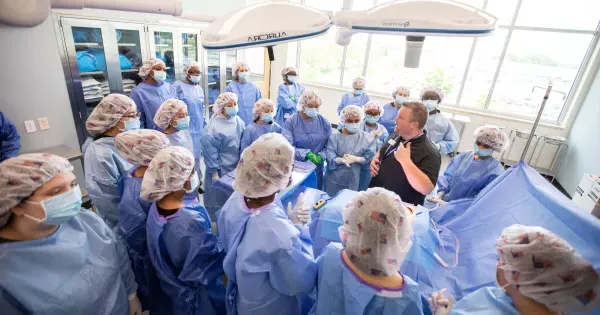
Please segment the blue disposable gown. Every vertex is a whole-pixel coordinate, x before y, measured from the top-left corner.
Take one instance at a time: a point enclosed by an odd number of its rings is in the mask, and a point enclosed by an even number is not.
[[[173,306],[173,314],[187,314],[208,315],[225,313],[225,289],[222,282],[224,253],[219,245],[217,237],[212,233],[211,222],[204,207],[196,202],[187,205],[168,217],[159,216],[156,203],[153,203],[148,213],[147,230],[149,256],[156,271],[162,288],[170,298]]]
[[[338,115],[341,113],[342,109],[349,105],[356,105],[361,107],[365,104],[370,101],[370,96],[366,93],[364,93],[360,95],[356,95],[352,92],[348,92],[343,95],[343,96],[341,101],[337,108],[338,114]]]
[[[4,315],[16,315],[35,314],[44,315],[67,314],[87,314],[120,315],[129,313],[128,295],[134,293],[137,288],[127,255],[127,251],[111,229],[93,212],[84,209],[67,222],[62,224],[55,233],[45,238],[29,241],[0,242],[0,312]]]
[[[346,135],[336,130],[330,136],[326,146],[327,166],[327,171],[325,175],[325,190],[329,196],[334,196],[342,189],[358,190],[359,186],[361,169],[370,162],[375,154],[376,141],[369,133],[362,131],[350,135]],[[339,164],[334,160],[339,157],[343,158],[344,154],[348,154],[365,158],[364,163],[352,163],[349,167],[344,164]]]
[[[240,156],[243,151],[246,148],[251,144],[258,138],[263,135],[267,133],[277,133],[281,134],[282,130],[281,126],[275,122],[268,124],[264,125],[253,122],[246,127],[242,136],[241,143],[240,152]]]
[[[418,284],[408,277],[403,275],[404,283],[400,294],[396,291],[386,291],[364,283],[344,262],[341,255],[342,248],[341,244],[333,243],[326,248],[317,261],[318,267],[317,300],[310,313],[314,315],[398,315],[402,314],[411,315],[423,314],[422,300]]]
[[[455,304],[454,308],[452,310],[451,315],[518,315],[521,313],[516,310],[512,298],[505,293],[499,287],[483,287],[469,294]]]
[[[396,125],[395,120],[398,114],[400,108],[393,105],[395,103],[389,103],[384,105],[384,111],[380,118],[378,122],[379,123],[384,126],[390,135],[393,133]]]
[[[282,132],[283,136],[296,148],[295,153],[295,159],[301,161],[306,161],[306,155],[310,152],[320,155],[324,161],[327,157],[326,152],[326,144],[332,132],[331,124],[324,116],[319,115],[310,121],[306,121],[298,114],[294,114],[285,121]],[[323,182],[323,175],[324,163],[320,163],[316,168],[317,180],[317,188],[322,190]]]
[[[227,200],[229,195],[213,187],[212,174],[218,171],[220,178],[236,168],[239,161],[240,155],[239,151],[241,138],[245,128],[245,124],[237,115],[228,119],[224,117],[214,115],[210,120],[207,126],[205,134],[202,140],[205,156],[206,171],[204,185],[204,203],[212,220],[216,219],[216,213]]]
[[[372,128],[363,123],[362,130],[369,133],[376,129],[381,131],[382,135],[376,141],[375,152],[378,152],[385,142],[389,136],[387,129],[381,124],[377,123],[376,127]],[[370,165],[371,159],[361,167],[360,176],[360,181],[358,190],[361,191],[368,189],[369,184],[371,179],[370,170]]]
[[[227,254],[223,263],[224,269],[228,279],[227,290],[227,306],[228,314],[251,315],[279,314],[294,315],[300,314],[299,296],[310,293],[314,289],[317,272],[317,267],[312,254],[312,244],[307,227],[294,226],[288,218],[281,203],[278,199],[271,203],[260,208],[249,210],[245,204],[243,196],[235,191],[218,214],[219,237]]]
[[[198,159],[201,156],[202,152],[201,138],[206,124],[205,115],[204,96],[204,92],[200,85],[195,85],[180,81],[176,81],[173,85],[179,99],[186,103],[188,112],[190,118],[189,131],[193,140],[194,154]]]
[[[238,116],[243,120],[246,125],[252,123],[253,119],[253,109],[254,105],[258,100],[262,98],[260,90],[256,84],[252,82],[241,83],[237,81],[231,81],[227,86],[225,92],[230,92],[235,93],[238,97],[238,103],[239,109]]]
[[[17,156],[21,147],[20,141],[20,137],[16,128],[12,122],[0,111],[0,162],[13,157]]]
[[[449,153],[453,152],[456,146],[459,142],[459,137],[455,127],[450,120],[440,113],[438,112],[429,115],[425,128],[428,137],[434,144],[438,144],[441,146],[439,151],[441,155],[449,154]]]
[[[297,112],[297,103],[299,98],[305,90],[304,86],[298,83],[288,84],[283,83],[278,87],[277,106],[277,111],[276,115],[275,120],[279,125],[283,126],[285,121],[289,117]]]
[[[86,148],[84,156],[85,172],[85,182],[87,190],[100,215],[111,228],[117,226],[119,215],[118,209],[121,197],[117,188],[119,179],[127,173],[133,166],[120,155],[115,147],[113,137],[104,137],[94,141]]]
[[[504,168],[499,161],[492,157],[484,160],[474,160],[474,151],[467,151],[461,153],[453,158],[444,172],[443,176],[439,177],[437,182],[438,188],[438,192],[442,191],[447,192],[442,199],[447,202],[453,200],[465,198],[472,198],[476,197],[478,193],[496,178],[504,172]]]
[[[141,128],[152,129],[159,129],[155,125],[153,120],[158,109],[163,102],[169,99],[178,99],[177,94],[172,85],[166,82],[155,84],[150,84],[142,82],[130,91],[130,97],[133,99],[137,106],[137,110],[141,113],[140,120],[141,124]]]

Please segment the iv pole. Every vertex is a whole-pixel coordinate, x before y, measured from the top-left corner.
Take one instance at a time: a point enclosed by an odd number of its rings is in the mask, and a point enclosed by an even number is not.
[[[533,125],[527,141],[520,159],[522,161],[524,161],[528,150],[540,120],[544,110],[545,106],[553,87],[551,82],[548,86],[546,92],[539,110],[535,121]],[[534,86],[533,89],[534,91],[537,86]]]

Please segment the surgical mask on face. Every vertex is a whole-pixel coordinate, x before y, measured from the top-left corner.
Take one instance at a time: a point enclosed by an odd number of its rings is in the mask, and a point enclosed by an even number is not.
[[[38,223],[42,223],[50,225],[59,225],[67,222],[81,210],[82,200],[81,192],[79,186],[77,185],[72,187],[70,191],[58,195],[40,202],[26,201],[26,202],[34,204],[40,204],[45,213],[45,219],[39,219],[26,214],[24,216]]]
[[[289,82],[293,83],[297,82],[297,76],[288,75],[287,78]]]
[[[478,155],[480,157],[484,157],[491,156],[493,152],[493,150],[491,149],[478,149],[480,148],[476,145],[478,144],[474,144],[474,153]]]
[[[160,82],[164,82],[166,79],[166,72],[164,71],[156,71],[155,69],[153,76],[154,80],[160,83]]]
[[[190,120],[190,116],[187,116],[187,117],[179,119],[176,122],[176,128],[181,131],[182,130],[187,130],[189,127]]]
[[[397,96],[396,94],[395,99],[398,104],[402,104],[407,101],[407,97],[402,96],[398,95]]]
[[[239,75],[239,80],[242,82],[247,82],[249,77],[249,72],[239,72],[238,77]]]
[[[141,124],[139,117],[134,119],[129,119],[131,120],[124,121],[124,128],[119,130],[123,132],[127,131],[136,130],[140,128]]]
[[[197,84],[198,83],[200,82],[201,78],[201,76],[199,75],[192,75],[194,76],[190,76],[190,81]]]
[[[226,114],[231,117],[237,115],[238,111],[238,107],[236,106],[232,107],[225,107]]]
[[[362,95],[364,93],[363,91],[358,89],[354,89],[354,94],[358,96]]]
[[[310,117],[313,118],[318,117],[316,116],[320,113],[319,112],[317,108],[313,108],[305,107],[304,110],[305,114]]]
[[[199,179],[197,174],[194,174],[190,179],[190,190],[186,190],[186,193],[190,194],[197,190],[199,185]]]
[[[348,124],[344,124],[344,128],[349,132],[351,133],[355,133],[359,131],[360,125],[359,123],[346,123]]]
[[[438,100],[424,100],[423,103],[427,108],[430,112],[436,109],[439,105]]]
[[[511,284],[509,283],[505,284],[504,286],[500,285],[500,283],[499,283],[497,278],[496,277],[495,284],[505,292],[506,292],[506,287],[507,287]]]
[[[272,121],[273,119],[273,113],[271,112],[267,112],[269,113],[263,113],[262,116],[262,120],[268,123]]]
[[[369,115],[365,115],[365,121],[368,123],[372,124],[377,123],[377,122],[380,118],[380,115],[375,116]]]

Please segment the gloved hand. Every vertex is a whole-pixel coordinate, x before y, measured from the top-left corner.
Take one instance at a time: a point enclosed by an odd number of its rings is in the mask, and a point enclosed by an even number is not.
[[[384,132],[379,129],[376,129],[370,132],[371,136],[372,136],[376,139],[380,138]]]
[[[317,165],[321,164],[323,162],[323,158],[320,155],[310,152],[308,153],[307,153],[305,157],[314,164]]]
[[[336,159],[335,157],[335,162],[339,165],[344,164],[349,167],[350,166],[349,162],[344,158],[338,157]]]
[[[310,208],[305,206],[304,196],[302,192],[296,200],[296,205],[292,208],[291,202],[289,202],[287,208],[288,216],[292,223],[296,225],[303,225],[309,223],[311,218],[310,215]]]
[[[218,174],[218,172],[214,172],[212,175],[212,181],[215,182],[219,180],[220,178]]]
[[[364,161],[364,157],[360,157],[349,154],[345,154],[344,157],[350,164],[355,163],[359,163]]]
[[[128,299],[129,301],[129,315],[142,315],[142,308],[140,300],[138,298],[136,293],[134,292],[133,294],[129,295]]]
[[[292,96],[290,98],[291,101],[296,102],[296,97]]]
[[[441,144],[439,143],[435,143],[435,147],[436,147],[439,152],[441,148]]]
[[[433,293],[431,298],[428,299],[429,306],[434,315],[449,315],[453,307],[454,303],[454,297],[451,296],[448,300],[444,295],[446,290],[445,288],[440,291]]]
[[[446,202],[441,199],[445,196],[446,192],[442,191],[440,191],[435,195],[427,197],[427,200],[433,202],[440,203],[444,203]]]

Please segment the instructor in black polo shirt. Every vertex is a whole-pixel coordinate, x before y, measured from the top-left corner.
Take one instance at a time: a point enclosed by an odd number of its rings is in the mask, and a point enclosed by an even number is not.
[[[396,118],[396,126],[394,132],[371,161],[370,168],[372,179],[369,187],[382,187],[394,192],[400,196],[403,202],[414,204],[423,204],[426,195],[434,189],[441,166],[441,157],[435,145],[429,141],[424,128],[428,118],[428,110],[423,104],[416,102],[405,102],[400,109]]]

